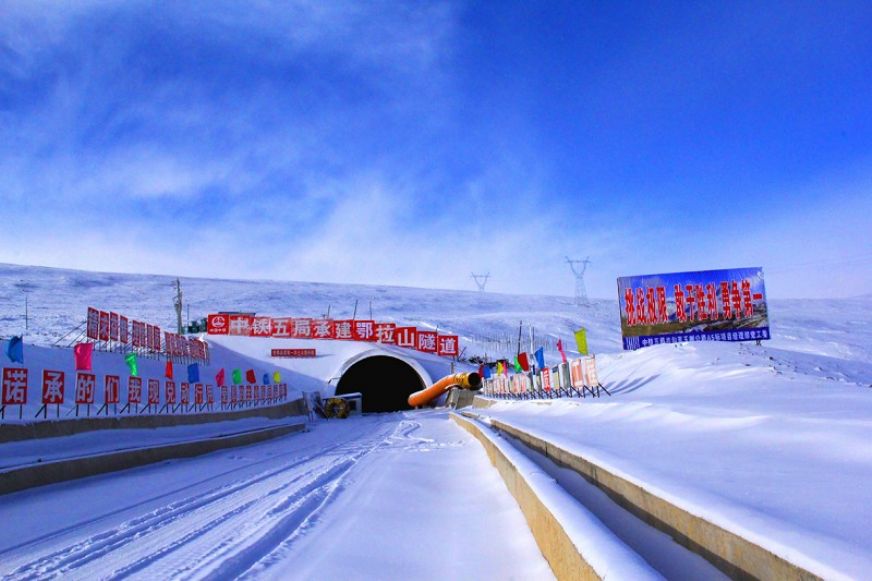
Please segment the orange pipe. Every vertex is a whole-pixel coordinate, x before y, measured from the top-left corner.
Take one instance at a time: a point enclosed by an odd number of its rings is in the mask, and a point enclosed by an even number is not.
[[[438,397],[452,387],[459,387],[463,389],[478,389],[481,384],[481,378],[478,373],[472,372],[467,373],[458,373],[447,376],[439,380],[429,387],[411,394],[408,399],[409,406],[416,407],[425,405],[429,402]]]

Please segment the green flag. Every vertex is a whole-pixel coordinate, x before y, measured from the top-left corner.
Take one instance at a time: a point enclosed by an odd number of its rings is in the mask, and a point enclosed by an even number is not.
[[[518,357],[516,356],[513,363],[514,367],[514,372],[517,373],[521,373],[523,372],[523,368],[520,364]]]
[[[588,347],[587,343],[586,330],[585,328],[581,328],[575,332],[575,337],[579,353],[584,356],[588,354]]]
[[[242,383],[242,374],[240,369],[234,369],[232,373],[232,378],[233,384],[238,385]]]
[[[130,376],[134,377],[138,377],[138,368],[137,357],[134,352],[129,352],[125,357],[125,361],[128,367],[130,372]]]

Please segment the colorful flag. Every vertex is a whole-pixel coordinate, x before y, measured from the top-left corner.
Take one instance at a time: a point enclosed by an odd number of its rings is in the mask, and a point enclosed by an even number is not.
[[[92,363],[93,343],[78,343],[74,348],[75,367],[77,371],[92,371]]]
[[[257,382],[257,377],[255,372],[253,369],[249,369],[246,373],[246,378],[248,383],[252,385],[256,384]]]
[[[515,373],[521,373],[523,370],[520,364],[519,360],[519,356],[515,356],[513,364]]]
[[[504,359],[503,361],[502,359],[503,367],[503,374],[507,376],[508,376],[509,372],[510,364],[508,360]]]
[[[521,367],[524,372],[528,372],[530,369],[529,358],[527,352],[523,352],[518,355],[518,361]]]
[[[497,361],[496,366],[496,373],[497,375],[501,375],[503,370],[503,366],[501,361]]]
[[[216,375],[216,384],[219,386],[224,386],[225,384],[225,371],[222,367]]]
[[[277,369],[273,374],[273,381],[276,385],[281,383],[281,375],[280,373]]]
[[[579,353],[584,356],[588,354],[588,347],[585,328],[581,328],[575,332],[575,337]]]
[[[242,373],[240,369],[234,369],[232,372],[232,380],[234,385],[238,385],[242,383]]]
[[[138,364],[136,354],[133,352],[129,352],[125,357],[125,362],[129,369],[130,376],[134,377],[138,377]]]
[[[270,383],[269,375],[268,373],[264,373],[263,376],[263,385],[269,385]]]
[[[14,363],[23,363],[23,338],[20,336],[12,336],[7,345],[6,352],[7,357]]]
[[[544,347],[540,347],[540,348],[536,350],[534,355],[540,370],[546,368],[544,357]]]
[[[489,364],[484,364],[483,367],[482,377],[485,379],[490,379],[492,376],[491,370]]]
[[[562,339],[558,338],[557,344],[556,345],[558,350],[561,355],[563,363],[567,363],[567,357],[564,350],[562,342]]]
[[[167,360],[165,368],[165,377],[169,379],[173,379],[173,364],[172,360]]]
[[[189,364],[187,368],[188,380],[189,383],[196,383],[200,381],[199,367],[197,363]]]

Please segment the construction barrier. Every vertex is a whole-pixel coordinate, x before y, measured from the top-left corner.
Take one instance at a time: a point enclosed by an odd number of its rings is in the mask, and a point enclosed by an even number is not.
[[[611,395],[607,388],[599,380],[597,372],[595,355],[575,359],[554,367],[547,367],[537,372],[496,375],[484,381],[483,395],[499,399],[550,399],[564,397],[600,397],[603,393]]]

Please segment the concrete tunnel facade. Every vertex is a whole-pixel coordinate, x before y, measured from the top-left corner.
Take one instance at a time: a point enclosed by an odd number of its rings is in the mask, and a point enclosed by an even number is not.
[[[357,354],[345,361],[340,370],[335,387],[336,395],[359,392],[363,395],[363,411],[367,413],[390,412],[411,409],[407,401],[409,395],[432,384],[433,380],[429,372],[415,359],[380,349],[372,349]]]

